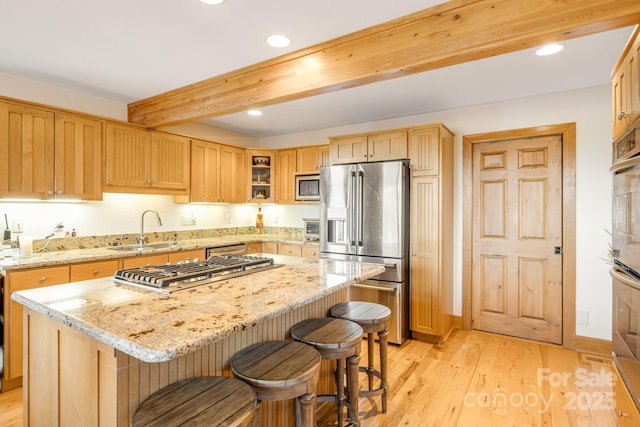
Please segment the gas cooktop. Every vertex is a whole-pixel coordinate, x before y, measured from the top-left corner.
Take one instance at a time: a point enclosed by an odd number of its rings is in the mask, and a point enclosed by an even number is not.
[[[275,268],[282,266],[274,263],[272,258],[243,255],[219,255],[210,257],[204,261],[187,262],[178,264],[154,265],[127,269],[117,270],[114,276],[115,283],[138,287],[162,293],[169,294],[174,291],[186,289],[221,280]]]

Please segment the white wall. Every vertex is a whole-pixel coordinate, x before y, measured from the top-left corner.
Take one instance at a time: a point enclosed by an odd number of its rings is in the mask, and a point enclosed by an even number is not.
[[[610,239],[606,231],[611,229],[611,180],[608,169],[611,163],[611,107],[610,88],[605,86],[529,98],[375,122],[372,122],[262,139],[262,146],[277,147],[300,144],[300,140],[310,144],[327,143],[327,135],[335,135],[436,122],[442,122],[455,133],[455,218],[454,243],[455,261],[454,284],[455,314],[461,315],[462,286],[461,279],[462,236],[462,135],[561,123],[576,122],[577,133],[576,174],[577,187],[576,206],[577,213],[576,224],[577,241],[576,306],[578,317],[587,315],[589,324],[577,325],[576,334],[603,339],[611,339],[611,281],[608,273],[609,265],[601,259],[606,257]]]

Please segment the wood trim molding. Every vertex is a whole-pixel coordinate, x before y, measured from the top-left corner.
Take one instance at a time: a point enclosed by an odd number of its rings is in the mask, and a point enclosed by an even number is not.
[[[640,23],[640,3],[636,0],[539,0],[535,2],[523,0],[452,0],[428,9],[285,55],[131,103],[128,107],[129,121],[154,128],[185,123],[312,96],[390,79],[534,47],[554,41],[560,41],[632,25]]]
[[[612,358],[612,341],[589,337],[583,336],[576,336],[575,343],[575,350],[579,352],[604,356],[608,358]]]
[[[463,222],[462,291],[462,328],[471,329],[472,308],[471,304],[472,250],[472,219],[470,214],[472,210],[472,148],[474,143],[488,142],[500,140],[515,139],[537,136],[562,135],[563,145],[563,163],[562,167],[563,185],[562,189],[563,199],[563,347],[574,350],[576,343],[576,217],[575,205],[576,197],[576,123],[559,124],[463,136]]]

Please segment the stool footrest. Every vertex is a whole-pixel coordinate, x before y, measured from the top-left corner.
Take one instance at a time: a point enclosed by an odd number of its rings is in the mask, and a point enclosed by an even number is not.
[[[372,389],[359,389],[359,397],[368,397],[377,395],[381,395],[385,393],[388,385],[384,384],[381,372],[375,369],[371,369],[365,366],[359,366],[359,372],[363,372],[370,376],[374,376],[380,379],[381,383],[379,387]]]

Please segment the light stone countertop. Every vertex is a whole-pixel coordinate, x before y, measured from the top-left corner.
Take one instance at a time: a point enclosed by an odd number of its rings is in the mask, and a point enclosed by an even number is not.
[[[114,283],[110,277],[16,292],[10,297],[15,301],[88,335],[116,349],[145,362],[164,362],[182,356],[258,323],[267,320],[314,301],[357,282],[382,273],[385,268],[380,265],[345,261],[308,259],[268,254],[281,267],[183,290],[167,295]]]
[[[77,249],[58,251],[35,253],[31,257],[15,259],[11,258],[0,258],[0,270],[14,270],[30,268],[49,267],[64,264],[105,260],[157,254],[165,252],[171,252],[226,245],[235,243],[262,242],[270,241],[286,243],[317,245],[317,243],[308,243],[298,240],[284,240],[277,235],[259,234],[238,234],[197,239],[183,240],[178,240],[178,246],[171,248],[165,248],[141,251],[142,252],[116,250],[106,247]]]

